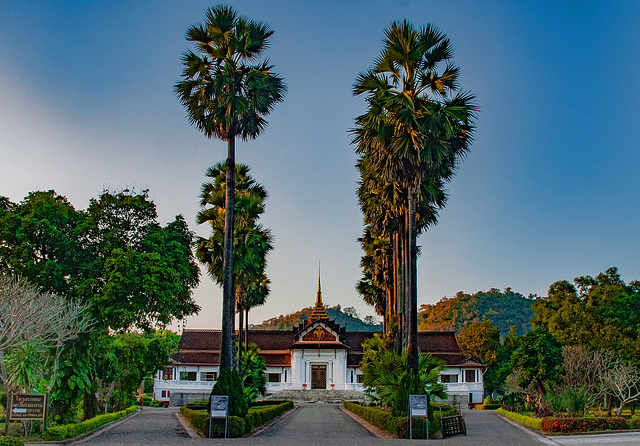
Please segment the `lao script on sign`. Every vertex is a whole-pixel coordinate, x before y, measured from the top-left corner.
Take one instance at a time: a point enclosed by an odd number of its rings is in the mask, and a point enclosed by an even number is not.
[[[228,400],[229,397],[225,395],[211,395],[211,401],[210,418],[227,418],[229,401]]]
[[[44,420],[46,403],[46,395],[42,394],[28,394],[16,393],[11,395],[11,407],[9,415],[11,420],[20,420],[24,421],[31,420]]]
[[[427,395],[409,395],[410,417],[427,417]]]

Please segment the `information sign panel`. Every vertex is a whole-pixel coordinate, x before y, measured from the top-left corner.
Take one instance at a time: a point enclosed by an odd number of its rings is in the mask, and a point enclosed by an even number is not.
[[[410,417],[422,417],[427,418],[427,395],[409,395],[410,401]]]
[[[35,420],[44,420],[45,416],[46,402],[46,394],[35,394],[13,393],[11,397],[9,416],[10,420],[18,420],[22,421]]]
[[[225,439],[228,435],[228,419],[229,399],[228,395],[211,395],[210,400],[210,418],[225,418]],[[212,435],[212,423],[210,420],[209,427],[209,439]]]
[[[227,418],[229,400],[227,395],[211,395],[211,401],[210,418]]]

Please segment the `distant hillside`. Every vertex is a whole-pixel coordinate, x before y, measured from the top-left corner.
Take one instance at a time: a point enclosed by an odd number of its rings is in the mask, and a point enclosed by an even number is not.
[[[496,289],[492,289],[486,292],[481,292],[471,295],[460,292],[453,298],[444,298],[439,302],[433,305],[421,305],[418,317],[419,330],[433,330],[452,329],[458,332],[465,326],[471,323],[488,320],[499,329],[502,336],[507,335],[510,326],[516,325],[518,336],[531,330],[530,320],[533,316],[532,304],[534,298],[526,298],[522,295],[514,292],[507,288],[503,293]]]
[[[349,307],[342,309],[340,305],[336,306],[326,308],[327,313],[331,320],[338,324],[346,330],[354,332],[371,331],[382,331],[382,324],[374,320],[374,318],[368,316],[361,320],[353,307]],[[282,315],[264,321],[260,324],[250,325],[250,329],[261,330],[290,330],[309,319],[313,307],[308,307],[296,312],[286,315]]]

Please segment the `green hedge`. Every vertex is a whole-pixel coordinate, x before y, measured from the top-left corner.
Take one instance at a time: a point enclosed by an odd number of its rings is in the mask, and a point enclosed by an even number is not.
[[[24,444],[24,440],[22,437],[6,436],[1,436],[0,434],[0,446],[23,446]]]
[[[621,417],[605,418],[562,418],[546,417],[542,419],[542,429],[549,432],[557,432],[566,433],[581,432],[602,431],[621,430],[629,428],[629,424],[626,419]]]
[[[379,407],[368,407],[346,400],[343,404],[346,409],[361,417],[368,422],[398,438],[409,438],[409,421],[408,417],[394,417],[388,412]],[[424,436],[425,428],[425,419],[414,419],[412,423],[413,429],[413,438],[419,438]],[[441,426],[441,420],[436,410],[433,421],[429,425],[429,437],[433,439],[438,431],[439,433]],[[432,410],[435,408],[431,405]]]
[[[502,407],[502,405],[498,403],[494,404],[479,404],[475,405],[475,410],[493,410],[498,409]]]
[[[122,411],[101,415],[79,423],[56,426],[48,428],[44,434],[42,439],[49,441],[58,441],[74,437],[78,435],[92,431],[110,422],[121,418],[137,410],[139,406],[132,406]]]
[[[196,400],[186,404],[186,407],[192,410],[207,410],[208,408],[208,404],[209,404],[208,400]]]
[[[249,408],[249,412],[244,418],[233,416],[229,416],[229,437],[234,438],[241,437],[246,434],[263,425],[268,423],[294,407],[292,401],[286,401],[279,404],[256,406]],[[186,406],[182,406],[179,411],[199,433],[206,437],[209,431],[209,416],[207,410],[195,410],[191,409]],[[224,437],[224,420],[218,420],[214,419],[212,425],[213,437]]]
[[[499,408],[496,412],[519,423],[524,425],[535,429],[542,430],[542,418],[536,418],[527,416],[512,412]]]

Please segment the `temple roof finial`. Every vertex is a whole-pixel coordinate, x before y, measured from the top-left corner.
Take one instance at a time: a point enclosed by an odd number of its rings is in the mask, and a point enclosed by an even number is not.
[[[315,305],[310,316],[310,320],[314,320],[319,319],[324,320],[328,320],[329,318],[328,314],[327,314],[322,301],[321,287],[320,276],[320,263],[319,261],[318,274],[318,284],[317,297]]]

